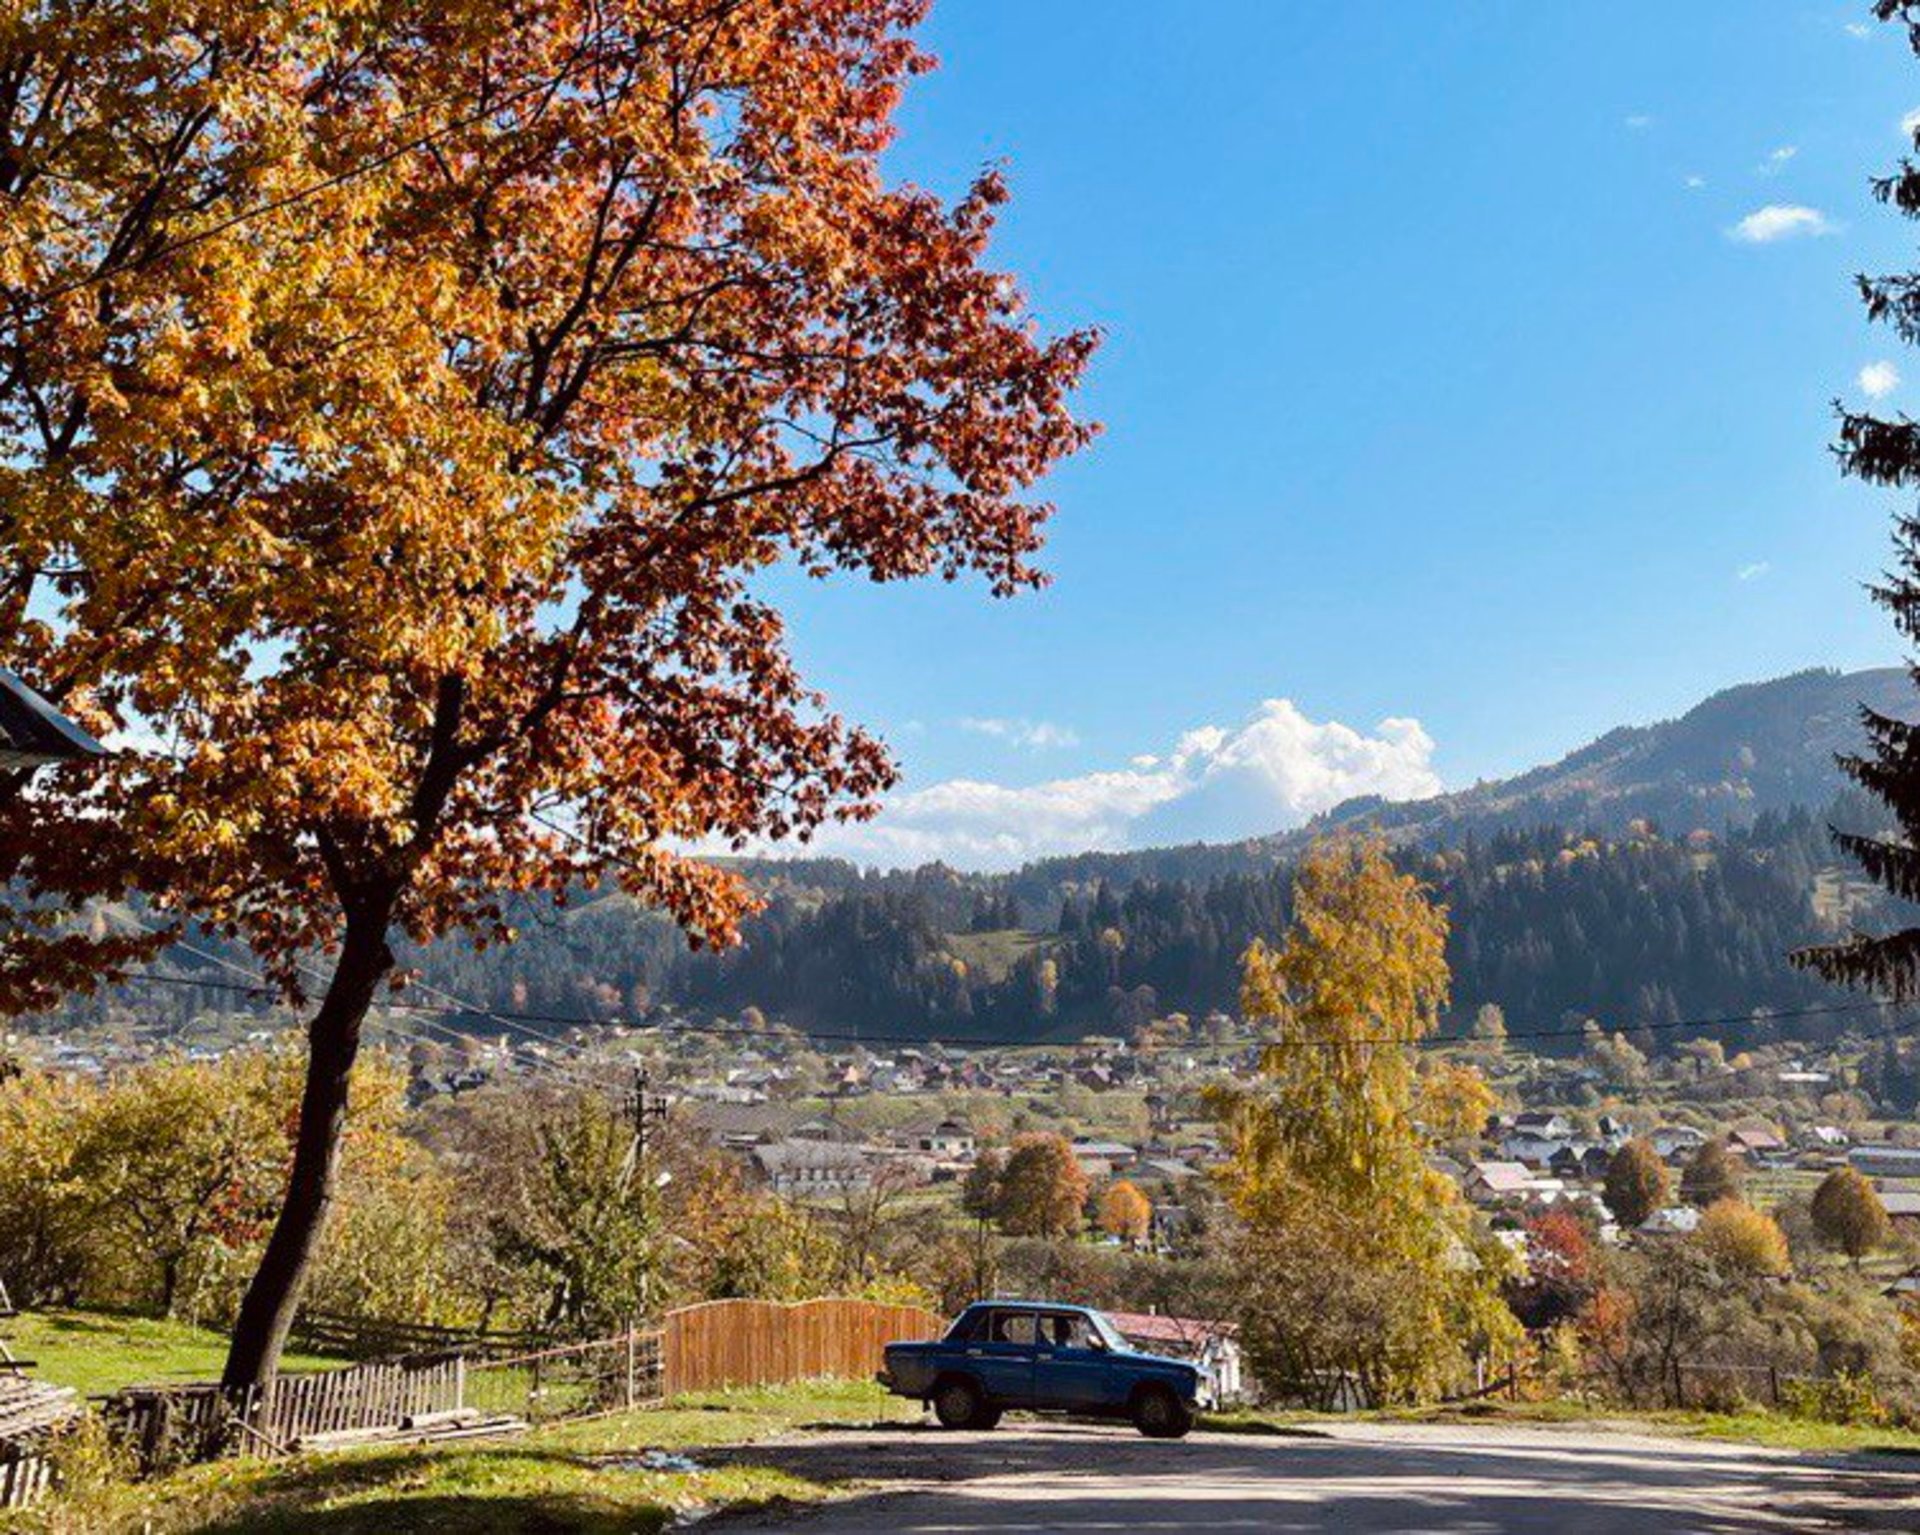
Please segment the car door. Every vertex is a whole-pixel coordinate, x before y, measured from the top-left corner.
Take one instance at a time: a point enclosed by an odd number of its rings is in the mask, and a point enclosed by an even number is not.
[[[1072,1312],[1042,1312],[1039,1319],[1034,1381],[1035,1406],[1064,1411],[1096,1411],[1113,1405],[1111,1360],[1106,1350],[1099,1346],[1086,1315]]]
[[[996,1308],[965,1346],[966,1360],[991,1398],[1002,1406],[1032,1406],[1038,1316],[1028,1308]]]

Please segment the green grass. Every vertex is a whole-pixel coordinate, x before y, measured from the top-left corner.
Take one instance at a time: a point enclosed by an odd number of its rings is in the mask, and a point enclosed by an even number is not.
[[[269,1535],[381,1535],[400,1530],[472,1535],[531,1530],[599,1535],[660,1530],[678,1515],[704,1509],[817,1501],[833,1487],[765,1467],[721,1464],[692,1470],[649,1467],[648,1451],[687,1452],[751,1442],[807,1424],[918,1417],[918,1409],[867,1384],[814,1382],[788,1387],[705,1394],[679,1400],[669,1407],[568,1424],[500,1440],[458,1442],[439,1447],[373,1448],[275,1461],[231,1461],[191,1468],[148,1483],[101,1482],[10,1524],[0,1515],[0,1531],[12,1535]]]
[[[1058,946],[1062,941],[1058,935],[1017,929],[1004,929],[981,932],[949,933],[943,939],[945,950],[966,964],[970,973],[994,984],[1004,982],[1019,962],[1038,953],[1044,953]]]
[[[37,1376],[94,1395],[108,1394],[126,1385],[218,1379],[225,1359],[227,1342],[225,1334],[179,1322],[93,1311],[41,1311],[24,1313],[2,1325],[15,1356],[35,1361]],[[338,1362],[290,1353],[284,1363],[290,1369],[321,1367]]]

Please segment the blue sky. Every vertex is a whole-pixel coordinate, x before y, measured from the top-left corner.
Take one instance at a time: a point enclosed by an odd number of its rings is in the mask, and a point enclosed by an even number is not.
[[[1897,660],[1895,638],[1858,589],[1884,562],[1889,496],[1840,481],[1828,453],[1834,397],[1862,400],[1861,370],[1891,363],[1881,406],[1920,410],[1920,361],[1863,320],[1851,275],[1914,264],[1915,228],[1870,201],[1866,181],[1902,152],[1901,117],[1920,105],[1920,62],[1860,4],[1344,5],[1218,0],[1204,7],[1076,0],[941,0],[926,35],[943,64],[909,96],[893,171],[952,193],[985,161],[1004,161],[1015,191],[996,249],[1049,327],[1096,323],[1108,332],[1083,401],[1106,435],[1045,486],[1057,504],[1046,593],[996,604],[975,587],[806,585],[792,593],[796,650],[837,708],[880,729],[900,753],[907,783],[877,824],[824,842],[859,859],[1002,865],[1034,852],[1268,832],[1351,792],[1421,793],[1547,761],[1615,724],[1676,714],[1715,688],[1820,663],[1850,668]]]

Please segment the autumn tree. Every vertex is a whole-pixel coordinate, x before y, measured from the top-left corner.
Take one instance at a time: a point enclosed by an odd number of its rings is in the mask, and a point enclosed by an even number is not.
[[[1651,1144],[1641,1138],[1633,1138],[1620,1147],[1609,1164],[1603,1187],[1603,1200],[1623,1228],[1637,1227],[1670,1202],[1671,1181],[1668,1169]]]
[[[1012,1236],[1038,1236],[1057,1240],[1080,1231],[1089,1188],[1088,1179],[1065,1138],[1053,1133],[1033,1132],[1016,1137],[1009,1147],[998,1180],[995,1217],[1002,1230]]]
[[[1581,1220],[1566,1209],[1552,1209],[1527,1222],[1526,1273],[1508,1285],[1508,1300],[1519,1320],[1530,1330],[1538,1330],[1576,1319],[1600,1287],[1600,1266],[1593,1237]]]
[[[776,564],[883,579],[976,574],[995,595],[1033,587],[1045,513],[1024,492],[1089,433],[1067,409],[1093,338],[1039,338],[1010,279],[984,264],[1003,181],[988,171],[953,206],[881,175],[900,92],[929,62],[911,39],[924,0],[537,2],[503,26],[493,5],[295,10],[263,47],[259,102],[173,68],[182,39],[165,24],[127,30],[127,88],[206,121],[200,155],[263,137],[267,164],[212,167],[172,199],[170,232],[139,237],[156,259],[78,293],[60,346],[32,331],[34,377],[114,410],[75,429],[102,449],[78,469],[10,455],[8,505],[51,510],[8,549],[9,563],[76,570],[36,592],[65,657],[84,657],[89,723],[149,731],[168,751],[125,754],[91,787],[55,777],[35,809],[95,849],[39,871],[49,889],[73,897],[135,878],[173,913],[248,942],[289,1000],[305,1001],[322,954],[291,1174],[279,1217],[237,1323],[225,1381],[248,1386],[274,1370],[334,1192],[352,1068],[369,1005],[396,976],[393,937],[509,936],[508,899],[612,877],[705,943],[727,943],[749,898],[736,877],[685,850],[805,835],[834,815],[863,813],[893,776],[880,744],[830,715],[798,675],[759,577]],[[137,308],[123,410],[99,373],[102,296]],[[47,309],[62,278],[35,265],[32,237],[13,245],[15,311]],[[223,9],[258,31],[285,9],[258,2]],[[160,260],[170,238],[194,242],[191,263]],[[192,199],[242,185],[243,207]]]
[[[1887,1241],[1891,1229],[1886,1210],[1871,1182],[1852,1167],[1840,1167],[1827,1175],[1813,1193],[1811,1216],[1815,1234],[1823,1244],[1847,1255],[1857,1266],[1861,1259]]]
[[[1433,1395],[1460,1376],[1468,1353],[1489,1353],[1511,1341],[1514,1323],[1497,1290],[1504,1260],[1492,1250],[1473,1256],[1471,1228],[1449,1185],[1428,1171],[1417,1126],[1414,1047],[1435,1029],[1447,997],[1446,916],[1414,879],[1396,870],[1378,841],[1316,844],[1295,872],[1293,926],[1277,946],[1256,940],[1243,960],[1242,1013],[1269,1034],[1257,1086],[1211,1094],[1231,1158],[1223,1176],[1241,1226],[1237,1242],[1243,1336],[1253,1366],[1272,1389],[1309,1396],[1329,1378],[1355,1374],[1375,1402]]]
[[[1704,1211],[1692,1239],[1726,1272],[1753,1277],[1770,1277],[1786,1273],[1791,1263],[1786,1235],[1774,1220],[1736,1197],[1724,1197]]]
[[[1416,1116],[1429,1135],[1441,1143],[1464,1141],[1481,1135],[1499,1100],[1481,1072],[1467,1064],[1437,1060],[1420,1077],[1416,1101]]]
[[[539,1320],[544,1327],[578,1334],[622,1328],[657,1306],[665,1241],[656,1164],[640,1155],[630,1123],[605,1094],[588,1089],[567,1091],[542,1103],[539,1112],[514,1121],[520,1144],[511,1147],[516,1175],[508,1204],[493,1213],[495,1241],[503,1260],[524,1266],[539,1276],[547,1297]]]
[[[1730,1152],[1724,1137],[1715,1137],[1702,1144],[1689,1160],[1681,1175],[1680,1190],[1682,1199],[1697,1208],[1705,1210],[1724,1200],[1739,1199],[1742,1193],[1742,1173],[1740,1161]]]
[[[1890,811],[1898,832],[1885,836],[1834,829],[1835,843],[1892,895],[1905,903],[1920,899],[1920,738],[1910,721],[1861,705],[1865,752],[1840,756],[1842,770]],[[1793,961],[1837,983],[1872,991],[1896,1002],[1920,996],[1920,926],[1880,933],[1855,932],[1841,941],[1798,951]],[[1891,418],[1841,407],[1837,451],[1843,474],[1909,494],[1920,485],[1920,423],[1904,414]],[[1894,569],[1869,590],[1873,601],[1890,614],[1895,630],[1909,642],[1920,640],[1920,514],[1908,508],[1894,518]],[[1859,277],[1859,291],[1870,321],[1887,324],[1909,346],[1920,341],[1920,272]],[[1872,184],[1875,196],[1908,218],[1920,218],[1920,159],[1909,158]],[[1903,25],[1911,51],[1920,56],[1920,5],[1908,0],[1876,0],[1876,17]],[[1920,664],[1909,663],[1910,676],[1920,686]],[[1913,129],[1913,144],[1920,148],[1920,128]]]
[[[218,1251],[244,1251],[259,1239],[283,1178],[289,1150],[283,1104],[298,1067],[285,1058],[251,1051],[214,1063],[167,1058],[126,1074],[101,1096],[93,1112],[72,1128],[78,1144],[72,1175],[86,1185],[100,1236],[127,1252],[132,1270],[157,1277],[156,1305],[168,1317],[186,1300],[182,1285]],[[127,1298],[146,1301],[144,1284]]]
[[[1099,1224],[1102,1231],[1122,1241],[1129,1247],[1137,1247],[1146,1239],[1151,1225],[1153,1207],[1146,1195],[1130,1180],[1121,1179],[1116,1181],[1101,1193],[1099,1204]]]

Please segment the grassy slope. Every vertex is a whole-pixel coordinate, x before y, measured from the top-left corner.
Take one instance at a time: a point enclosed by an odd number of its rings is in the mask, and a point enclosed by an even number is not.
[[[0,1515],[0,1531],[53,1535],[189,1535],[280,1535],[297,1531],[336,1535],[383,1535],[398,1530],[474,1535],[511,1531],[641,1532],[662,1529],[677,1513],[701,1507],[816,1500],[830,1488],[762,1467],[723,1466],[690,1470],[647,1464],[648,1451],[698,1453],[703,1447],[746,1443],[808,1423],[918,1416],[918,1410],[864,1383],[811,1383],[803,1386],[693,1396],[671,1407],[563,1425],[508,1439],[311,1455],[280,1462],[236,1461],[193,1468],[146,1484],[101,1486],[9,1525]]]
[[[226,1335],[178,1322],[98,1312],[26,1312],[4,1324],[4,1333],[17,1357],[36,1361],[36,1375],[91,1395],[105,1394],[130,1384],[217,1380],[226,1356]],[[291,1353],[285,1363],[291,1370],[339,1363]]]

